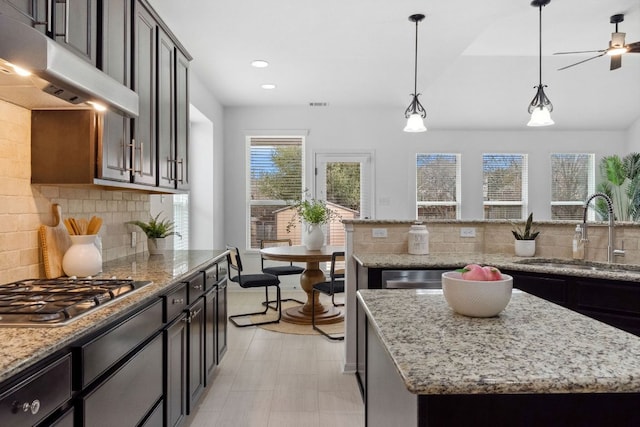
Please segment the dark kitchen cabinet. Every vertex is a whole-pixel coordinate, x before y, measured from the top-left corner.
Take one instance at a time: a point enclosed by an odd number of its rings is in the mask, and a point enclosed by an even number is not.
[[[187,190],[189,186],[188,150],[189,142],[189,60],[181,51],[176,49],[175,80],[176,78],[175,91],[176,111],[175,115],[176,141],[175,169],[174,176],[177,190]]]
[[[227,349],[227,339],[228,315],[227,308],[228,310],[227,297],[227,282],[226,271],[225,273],[225,277],[218,282],[217,289],[217,318],[216,333],[217,355],[216,360],[219,365]]]
[[[72,51],[78,56],[95,65],[97,64],[98,5],[97,7],[98,0],[56,0],[49,3],[53,5],[51,12],[51,18],[47,27],[47,35]]]
[[[164,330],[165,340],[165,425],[169,427],[173,427],[181,425],[187,414],[187,314],[183,312]]]
[[[36,425],[51,415],[56,421],[61,420],[67,414],[55,415],[55,411],[71,399],[72,394],[71,379],[71,355],[67,354],[41,364],[31,373],[8,390],[0,391],[0,426],[24,427]]]
[[[47,29],[47,22],[48,18],[47,13],[47,0],[2,0],[0,3],[0,13],[5,15],[32,27],[37,29],[43,33],[46,33]]]
[[[102,54],[101,69],[108,75],[127,87],[131,87],[131,17],[132,11],[131,0],[111,0],[103,2],[102,37]],[[98,165],[97,177],[126,182],[131,182],[131,165],[133,144],[131,132],[131,120],[111,111],[106,111],[103,117],[103,122],[101,160]]]
[[[157,24],[151,12],[138,0],[135,4],[134,36],[133,75],[133,90],[139,95],[139,117],[133,120],[132,157],[132,182],[151,185],[157,185],[156,123],[157,118],[156,101],[156,79],[157,75],[156,68]]]
[[[162,30],[158,30],[158,53],[157,82],[158,110],[157,114],[158,126],[158,156],[159,186],[171,188],[175,188],[175,118],[175,48],[170,38]]]
[[[205,334],[205,386],[207,386],[211,383],[212,376],[217,366],[217,329],[216,325],[217,319],[217,288],[215,286],[205,294]]]
[[[206,330],[205,325],[205,301],[204,297],[200,297],[195,304],[191,306],[188,312],[188,373],[188,414],[193,412],[204,389],[205,381],[205,364],[204,360],[205,354],[205,335]]]
[[[1,0],[0,5],[0,13],[4,14],[38,30],[73,52],[78,56],[95,65],[97,64],[98,18],[98,0]]]
[[[565,307],[618,328],[640,336],[640,289],[637,283],[604,279],[545,274],[527,273],[515,271],[505,271],[514,277],[514,287]]]

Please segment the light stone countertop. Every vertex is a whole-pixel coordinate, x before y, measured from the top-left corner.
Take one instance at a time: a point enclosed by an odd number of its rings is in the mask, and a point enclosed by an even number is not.
[[[426,255],[395,254],[389,253],[354,253],[353,258],[362,266],[368,268],[399,269],[454,269],[461,268],[468,264],[475,263],[483,265],[491,265],[503,270],[585,277],[637,282],[640,284],[640,266],[624,264],[611,264],[591,262],[582,263],[569,260],[542,258],[525,258],[506,255],[494,254],[464,253],[442,253]],[[569,267],[561,268],[530,264],[524,264],[532,261],[543,262],[547,261],[582,264],[595,267],[593,269],[573,268]]]
[[[526,293],[514,291],[510,303],[497,318],[471,318],[454,313],[448,306],[442,294],[437,291],[395,289],[368,290],[358,290],[358,297],[375,331],[381,339],[407,389],[413,394],[471,394],[640,392],[640,338]]]
[[[104,326],[115,319],[160,296],[164,291],[182,280],[188,278],[190,274],[203,270],[227,254],[225,250],[215,251],[175,251],[173,255],[158,255],[150,256],[147,252],[111,261],[103,264],[103,273],[99,277],[131,278],[135,280],[153,281],[131,294],[81,317],[67,325],[58,327],[0,327],[0,383],[6,379],[59,350],[63,349],[80,338]]]

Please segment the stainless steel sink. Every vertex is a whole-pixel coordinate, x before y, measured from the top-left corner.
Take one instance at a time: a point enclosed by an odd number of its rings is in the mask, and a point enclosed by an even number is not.
[[[613,264],[585,261],[577,261],[557,259],[544,259],[530,258],[516,261],[517,264],[521,264],[544,267],[562,269],[576,269],[583,270],[600,271],[604,270],[609,271],[634,272],[640,272],[640,266],[636,265],[617,264]]]

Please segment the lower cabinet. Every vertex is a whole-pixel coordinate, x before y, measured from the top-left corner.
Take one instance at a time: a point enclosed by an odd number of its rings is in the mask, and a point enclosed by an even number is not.
[[[217,324],[217,287],[215,286],[207,292],[204,297],[205,301],[205,331],[204,333],[205,345],[204,351],[205,355],[205,386],[208,386],[211,382],[213,374],[217,365],[216,356],[217,358]]]
[[[188,334],[188,414],[194,410],[201,395],[204,389],[205,381],[205,335],[206,330],[205,325],[205,301],[204,297],[200,297],[190,308],[187,315],[188,320],[187,324]]]
[[[163,344],[162,335],[158,333],[155,338],[136,353],[126,363],[97,385],[81,398],[80,409],[82,425],[95,427],[132,426],[139,425],[163,398],[163,387],[162,362]]]
[[[628,282],[603,279],[528,273],[510,271],[506,272],[514,277],[514,287],[618,328],[634,334],[640,336],[640,288],[636,282]]]
[[[227,350],[227,329],[228,321],[227,298],[227,278],[226,276],[218,282],[217,289],[217,311],[216,334],[217,355],[216,359],[218,366]]]
[[[187,374],[187,313],[182,313],[168,326],[164,329],[165,355],[165,414],[166,426],[173,427],[180,425],[187,415],[187,407],[186,403],[187,393],[186,372]]]

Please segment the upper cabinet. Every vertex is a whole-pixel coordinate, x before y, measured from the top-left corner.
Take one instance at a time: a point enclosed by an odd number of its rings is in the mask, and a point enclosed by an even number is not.
[[[1,0],[0,5],[0,12],[33,27],[46,34],[84,59],[95,65],[97,64],[98,14],[98,0]]]
[[[79,116],[70,112],[39,112],[36,120],[32,120],[32,183],[95,184],[169,193],[188,191],[188,162],[187,155],[189,120],[188,109],[189,55],[145,0],[111,0],[99,2],[101,9],[97,14],[100,27],[97,66],[114,79],[135,91],[139,97],[139,116],[132,120],[113,112],[82,114],[82,119],[88,121],[77,126],[88,131],[74,133],[74,143],[60,134],[59,129],[69,128]],[[93,11],[94,1],[84,1],[70,13],[77,0],[66,0],[65,7],[58,11],[59,0],[55,0],[57,14],[65,14],[68,38],[76,47],[79,55],[84,47],[89,52],[96,52],[89,41],[83,46],[77,30],[85,24],[71,25]],[[63,163],[44,172],[39,169],[48,164],[47,154],[53,147]],[[52,147],[52,141],[46,135],[59,135],[60,146]],[[91,159],[91,164],[75,163],[64,159]],[[70,169],[82,169],[82,174],[71,174],[62,171]],[[48,120],[47,115],[56,118]],[[86,170],[92,171],[87,177]]]

